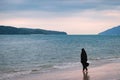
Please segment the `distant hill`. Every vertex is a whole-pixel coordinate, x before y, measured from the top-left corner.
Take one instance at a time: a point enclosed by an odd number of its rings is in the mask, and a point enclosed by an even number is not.
[[[39,34],[52,35],[66,35],[67,33],[66,32],[54,31],[41,29],[37,29],[23,28],[18,28],[11,26],[0,26],[0,34]]]
[[[118,27],[114,27],[112,28],[107,30],[100,33],[98,34],[101,35],[120,35],[120,26],[116,26]]]

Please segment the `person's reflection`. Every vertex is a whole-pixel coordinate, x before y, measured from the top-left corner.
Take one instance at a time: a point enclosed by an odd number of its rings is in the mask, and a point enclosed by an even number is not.
[[[83,70],[83,80],[90,80],[90,78],[88,74],[88,72],[84,72]]]

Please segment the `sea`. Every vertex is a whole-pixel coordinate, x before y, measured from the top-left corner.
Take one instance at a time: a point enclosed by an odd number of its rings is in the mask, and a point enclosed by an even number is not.
[[[31,35],[0,35],[0,80],[4,80],[6,78],[10,78],[16,76],[24,75],[29,74],[33,74],[42,73],[59,70],[70,68],[77,66],[82,68],[81,64],[80,63],[80,56],[81,50],[83,47],[86,51],[88,56],[88,62],[91,64],[89,65],[94,67],[94,66],[102,64],[105,64],[116,61],[119,62],[120,60],[120,36],[111,35],[46,35],[35,34]]]

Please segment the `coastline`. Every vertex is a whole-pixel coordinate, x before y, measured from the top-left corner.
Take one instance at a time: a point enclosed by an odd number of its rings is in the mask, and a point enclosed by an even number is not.
[[[120,72],[120,63],[116,62],[112,63],[110,63],[99,66],[93,67],[89,67],[89,70],[87,74],[83,74],[82,70],[81,69],[81,68],[66,69],[64,70],[52,72],[45,73],[35,74],[30,74],[26,75],[18,76],[12,78],[6,79],[4,80],[120,80],[120,76],[119,78]]]

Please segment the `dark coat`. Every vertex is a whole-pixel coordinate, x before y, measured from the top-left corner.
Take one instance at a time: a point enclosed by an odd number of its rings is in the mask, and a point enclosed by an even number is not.
[[[83,49],[82,48],[81,57],[81,63],[87,63],[87,55],[85,50]]]

